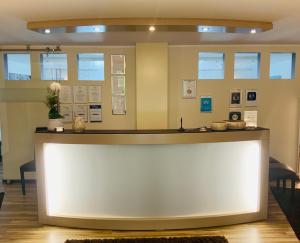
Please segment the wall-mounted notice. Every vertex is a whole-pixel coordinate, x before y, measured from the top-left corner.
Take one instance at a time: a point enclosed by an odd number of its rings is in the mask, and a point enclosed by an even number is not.
[[[66,122],[72,122],[73,120],[73,105],[71,104],[61,104],[60,107],[60,113],[63,117],[63,121]]]
[[[201,96],[200,99],[200,111],[203,112],[212,112],[212,97],[210,96]]]
[[[92,122],[101,122],[102,120],[102,108],[101,104],[90,104],[89,107],[89,121]]]
[[[88,86],[88,102],[91,103],[101,102],[101,86]]]
[[[125,76],[111,76],[112,93],[112,95],[125,95]]]
[[[72,87],[71,86],[67,86],[63,85],[62,87],[61,85],[61,91],[60,89],[59,97],[60,103],[64,103],[69,104],[73,103]]]
[[[112,96],[112,114],[115,115],[125,115],[126,113],[126,96]]]
[[[246,92],[246,106],[257,106],[257,90],[253,89],[247,89]]]
[[[245,111],[244,114],[244,121],[246,122],[246,126],[249,127],[257,127],[257,116],[258,112],[256,111]]]
[[[125,74],[126,65],[125,56],[126,55],[111,55],[111,74]]]
[[[183,80],[182,83],[183,94],[183,98],[196,98],[196,80]]]
[[[242,94],[241,89],[231,89],[230,92],[230,107],[241,107],[242,101]]]
[[[87,103],[88,101],[88,95],[87,86],[73,86],[74,102],[74,103],[79,104]]]
[[[74,113],[74,117],[79,116],[79,117],[83,117],[83,118],[87,123],[88,119],[87,110],[87,105],[82,105],[83,104],[79,105],[74,105],[73,109]]]

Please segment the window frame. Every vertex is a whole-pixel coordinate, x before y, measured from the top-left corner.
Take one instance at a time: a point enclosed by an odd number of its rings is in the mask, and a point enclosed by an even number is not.
[[[79,52],[76,54],[77,68],[77,79],[78,81],[82,81],[101,82],[105,81],[105,53],[103,52]],[[80,72],[79,65],[79,55],[82,54],[102,54],[103,56],[103,79],[79,79],[79,70]]]
[[[260,80],[261,78],[261,56],[262,56],[260,51],[235,51],[237,52],[233,52],[233,79],[236,80]],[[251,53],[258,54],[257,57],[258,57],[257,59],[258,63],[257,68],[257,74],[258,74],[257,78],[237,78],[235,77],[236,63],[236,54],[248,54]]]
[[[212,80],[220,81],[221,80],[225,80],[225,75],[226,71],[225,73],[226,67],[226,55],[224,51],[198,51],[198,57],[197,61],[198,59],[197,65],[198,63],[197,68],[198,70],[197,75],[197,79],[202,81],[207,80],[211,81]],[[200,78],[200,53],[222,53],[223,55],[223,78]]]
[[[269,55],[269,79],[272,80],[295,80],[296,72],[296,52],[290,51],[292,52],[286,51],[276,51],[274,52],[270,52]],[[271,78],[271,55],[273,54],[292,54],[292,58],[291,73],[291,77],[289,78]]]
[[[41,51],[39,60],[40,62],[40,80],[43,81],[68,81],[69,79],[69,73],[68,58],[68,54],[64,52],[60,52],[58,53],[56,52],[52,53],[42,52]],[[44,63],[43,65],[43,60],[42,55],[44,54],[61,54],[66,55],[66,65],[67,69],[66,72],[67,76],[66,79],[43,79],[43,72],[44,68],[43,70]]]
[[[31,54],[26,52],[4,52],[3,55],[3,76],[5,81],[31,81],[32,79],[32,67],[31,58]],[[9,54],[24,54],[29,55],[29,59],[30,73],[30,79],[9,79],[8,71],[8,67],[7,56]]]

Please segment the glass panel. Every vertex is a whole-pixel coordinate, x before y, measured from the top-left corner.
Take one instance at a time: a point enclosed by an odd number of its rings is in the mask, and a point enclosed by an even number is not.
[[[10,54],[4,54],[5,72],[5,79],[8,80],[30,80],[31,78],[31,71],[30,54],[14,54],[8,53]]]
[[[224,53],[220,52],[200,52],[199,54],[198,67],[198,79],[224,79]]]
[[[250,53],[235,53],[234,70],[234,79],[259,79],[260,75],[260,53],[252,53],[248,52]]]
[[[294,78],[295,66],[295,53],[271,53],[270,56],[270,79],[292,79]]]
[[[55,53],[49,54],[45,53],[41,54],[41,79],[44,80],[68,80],[67,58],[67,54],[59,54]]]
[[[77,55],[78,63],[78,80],[104,80],[104,54],[102,53],[82,53]]]

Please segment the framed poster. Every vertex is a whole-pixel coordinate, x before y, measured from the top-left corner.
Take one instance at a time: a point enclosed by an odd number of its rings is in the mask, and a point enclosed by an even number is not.
[[[182,94],[183,98],[196,98],[196,89],[197,91],[196,84],[196,80],[183,80],[182,83]]]
[[[203,112],[212,112],[212,97],[210,96],[201,96],[200,99],[200,111]]]
[[[71,86],[70,86],[65,85],[61,86],[61,89],[59,93],[59,97],[60,103],[65,104],[71,104],[73,103],[73,99],[72,88]]]
[[[71,104],[62,104],[58,107],[60,108],[60,113],[63,117],[63,121],[66,122],[72,122],[73,120],[73,105]]]
[[[111,74],[118,75],[124,75],[125,73],[126,66],[125,55],[111,55]]]
[[[73,109],[74,117],[79,116],[79,117],[83,117],[84,121],[87,122],[88,120],[88,118],[87,105],[82,104],[78,104],[77,106],[77,104],[73,106]]]
[[[102,122],[102,108],[101,104],[89,104],[89,121],[92,122]]]
[[[126,96],[118,96],[114,95],[113,97],[112,95],[112,114],[115,115],[125,115],[126,113]]]
[[[241,89],[231,89],[230,92],[230,107],[241,107],[242,103],[242,94]]]
[[[240,110],[233,109],[235,110],[229,110],[229,112],[228,119],[232,121],[242,120],[242,111]]]
[[[87,86],[73,86],[74,103],[82,104],[84,103],[88,103],[88,93]]]
[[[118,76],[112,75],[111,78],[112,94],[113,95],[125,95],[125,76]]]
[[[247,89],[246,92],[246,106],[257,106],[257,90],[253,89]]]
[[[101,102],[101,86],[88,86],[88,102],[90,103]]]
[[[246,122],[246,126],[249,127],[257,127],[257,119],[258,111],[254,110],[252,111],[244,111],[244,121]]]

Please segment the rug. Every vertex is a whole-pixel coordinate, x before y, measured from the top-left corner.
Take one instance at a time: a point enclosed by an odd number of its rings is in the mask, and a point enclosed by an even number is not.
[[[182,237],[166,238],[132,238],[112,239],[102,239],[72,240],[68,240],[64,243],[228,243],[227,239],[225,237],[221,236],[204,236],[202,237],[186,237],[180,238]]]
[[[300,189],[296,189],[295,194],[295,196],[292,200],[291,195],[291,189],[287,188],[284,192],[282,188],[278,189],[275,188],[277,187],[271,187],[271,190],[276,199],[287,218],[297,237],[300,241]]]

